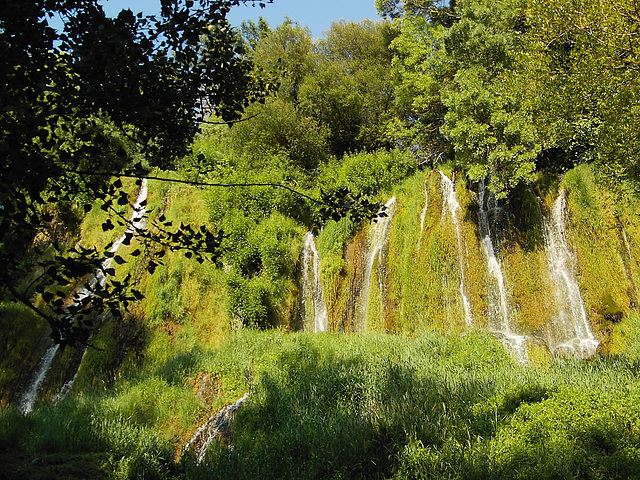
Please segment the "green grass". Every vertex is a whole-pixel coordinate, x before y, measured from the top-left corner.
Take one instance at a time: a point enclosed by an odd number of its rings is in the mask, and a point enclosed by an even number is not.
[[[246,331],[238,332],[217,349],[195,349],[145,367],[137,376],[119,382],[112,391],[75,396],[54,408],[42,406],[26,418],[10,408],[0,412],[0,445],[16,459],[57,458],[62,462],[80,458],[91,459],[89,467],[109,478],[436,478],[474,479],[633,478],[640,464],[640,420],[637,335],[629,338],[628,354],[588,361],[556,360],[544,368],[514,365],[498,341],[477,331],[462,337],[446,337],[433,333],[411,339],[385,335],[344,335]],[[211,410],[234,401],[248,391],[252,392],[244,407],[237,414],[231,450],[214,442],[203,465],[193,465],[189,455],[176,464],[176,453]],[[199,397],[196,386],[205,373],[216,382],[209,399]]]

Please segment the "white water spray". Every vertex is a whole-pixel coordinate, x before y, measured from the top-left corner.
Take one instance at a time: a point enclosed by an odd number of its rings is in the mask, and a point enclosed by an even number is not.
[[[458,215],[461,207],[457,200],[455,190],[455,186],[452,180],[441,171],[440,172],[442,183],[442,190],[444,199],[443,212],[443,217],[450,213],[455,228],[458,246],[458,253],[460,269],[460,281],[459,290],[465,316],[466,323],[469,327],[473,325],[473,320],[471,311],[471,307],[465,292],[465,278],[464,271],[463,250],[462,237]]]
[[[386,244],[388,229],[395,210],[396,202],[396,198],[393,197],[385,204],[387,217],[379,218],[377,222],[371,230],[369,238],[367,253],[365,257],[365,264],[363,276],[363,285],[360,293],[359,316],[359,330],[364,332],[365,328],[371,280],[374,265],[377,259],[379,265],[383,263],[384,257],[384,248]]]
[[[587,317],[579,287],[574,272],[576,267],[574,258],[569,249],[566,238],[565,221],[565,191],[561,190],[559,195],[553,206],[551,219],[545,221],[544,229],[545,237],[545,244],[548,260],[550,274],[556,286],[555,291],[558,311],[553,320],[554,340],[550,347],[553,353],[568,353],[582,357],[587,357],[595,354],[599,343],[595,338],[591,330]]]
[[[302,255],[302,303],[304,314],[304,329],[316,332],[324,332],[328,331],[328,316],[327,307],[323,297],[320,274],[321,268],[321,263],[319,253],[316,247],[314,236],[311,232],[307,232],[304,237],[304,245]]]
[[[49,347],[39,362],[31,381],[19,400],[19,409],[24,415],[31,412],[53,362],[55,356],[59,348],[58,343]],[[128,236],[137,229],[145,228],[146,222],[146,216],[147,180],[143,178],[140,188],[126,232],[114,242],[109,252],[114,254]],[[110,256],[103,261],[100,269],[98,269],[89,283],[74,295],[74,304],[77,305],[91,295],[96,285],[103,286],[106,280],[104,272],[112,263],[114,257]],[[53,398],[54,402],[64,399],[70,390],[77,375],[77,370],[72,379],[64,384],[58,394]],[[86,345],[81,358],[85,358]]]
[[[425,204],[421,214],[420,233],[417,248],[418,252],[420,250],[424,229],[424,225],[428,208],[429,201],[428,192],[428,185],[426,180],[424,186],[425,200]]]
[[[490,279],[490,295],[489,295],[491,331],[499,337],[507,349],[521,363],[527,363],[526,342],[526,337],[515,333],[512,328],[508,300],[508,296],[501,264],[496,255],[492,239],[489,218],[489,213],[485,207],[486,188],[484,180],[480,180],[478,195],[479,208],[478,213],[481,241],[487,260],[487,266]],[[493,211],[498,209],[496,200],[492,196],[486,200]]]

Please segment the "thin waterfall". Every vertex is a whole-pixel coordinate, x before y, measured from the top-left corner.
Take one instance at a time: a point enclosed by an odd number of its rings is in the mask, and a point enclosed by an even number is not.
[[[31,412],[59,348],[59,343],[50,346],[42,357],[30,382],[19,400],[19,409],[24,415]],[[146,218],[147,180],[143,178],[126,232],[114,242],[109,252],[115,253],[129,234],[138,229],[144,228],[146,224]],[[104,286],[106,279],[104,272],[111,264],[114,256],[110,256],[105,259],[88,284],[75,294],[73,298],[76,305],[88,297],[97,285]],[[54,401],[64,399],[70,390],[77,375],[77,369],[72,379],[64,384],[58,394],[54,397]],[[85,344],[80,363],[84,356],[87,348]]]
[[[115,254],[127,237],[136,231],[145,228],[147,219],[146,216],[146,203],[148,191],[147,183],[147,179],[142,179],[142,181],[137,198],[133,206],[132,213],[126,231],[117,239],[113,243],[109,251],[110,254]],[[101,265],[101,269],[98,269],[92,279],[79,292],[74,295],[75,303],[77,304],[87,297],[91,295],[96,286],[103,287],[106,281],[106,276],[104,271],[110,267],[113,260],[113,255],[109,255],[103,261]]]
[[[428,183],[425,181],[424,185],[425,203],[424,207],[422,211],[421,216],[420,233],[418,242],[417,247],[418,252],[421,247],[422,238],[424,229],[424,225],[428,208],[429,201],[428,190]]]
[[[555,284],[555,292],[558,309],[552,324],[554,338],[550,347],[553,353],[568,353],[584,357],[595,355],[599,343],[591,331],[580,290],[575,276],[576,262],[569,249],[566,238],[565,221],[565,191],[561,190],[559,195],[553,206],[551,218],[545,221],[544,230],[545,244],[550,274]]]
[[[396,198],[393,197],[385,204],[387,217],[379,218],[370,232],[367,251],[364,264],[365,264],[363,275],[363,284],[360,296],[360,301],[358,310],[359,316],[359,323],[358,327],[360,331],[364,331],[365,329],[370,288],[374,265],[377,259],[379,265],[383,263],[384,257],[384,248],[386,244],[388,229],[395,210]]]
[[[183,449],[183,454],[190,450],[194,451],[196,457],[197,463],[202,463],[206,455],[208,448],[214,439],[222,440],[223,439],[230,440],[232,433],[232,425],[235,419],[235,414],[244,404],[249,396],[249,393],[247,393],[234,403],[224,407],[218,412],[210,417],[195,433]]]
[[[624,228],[621,229],[622,233],[623,239],[626,249],[628,256],[631,260],[633,260],[633,256],[628,238],[626,232]]]
[[[319,253],[316,247],[314,235],[308,231],[303,238],[304,244],[302,255],[302,309],[304,313],[304,329],[309,331],[320,332],[324,332],[328,331],[328,315],[327,306],[323,296],[320,274],[320,267],[321,265]]]
[[[452,180],[441,171],[440,172],[442,183],[442,189],[444,202],[443,209],[443,217],[450,213],[455,228],[457,239],[460,270],[460,281],[459,290],[465,316],[466,326],[473,326],[473,321],[470,304],[465,292],[465,283],[462,235],[458,215],[461,207],[457,200],[455,190],[455,186]]]
[[[22,413],[26,415],[32,411],[34,404],[50,369],[54,358],[59,348],[59,344],[54,344],[47,349],[40,361],[28,386],[23,393],[19,400],[19,408]]]
[[[500,337],[507,350],[511,352],[520,363],[527,363],[526,342],[526,337],[515,333],[512,329],[508,296],[501,264],[496,255],[493,243],[488,211],[485,205],[495,214],[498,209],[497,202],[493,196],[487,196],[484,179],[479,182],[478,198],[479,208],[478,212],[479,226],[479,232],[483,249],[487,259],[487,267],[489,275],[489,299],[491,331]]]

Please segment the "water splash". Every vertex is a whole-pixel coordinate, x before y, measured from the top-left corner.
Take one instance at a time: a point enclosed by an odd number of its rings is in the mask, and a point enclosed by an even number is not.
[[[425,204],[421,214],[420,233],[417,248],[418,252],[420,250],[424,229],[424,225],[428,208],[429,201],[428,190],[428,185],[425,180],[424,186],[425,200]]]
[[[319,253],[316,247],[314,235],[308,231],[303,238],[304,244],[302,255],[302,304],[304,315],[304,329],[316,332],[324,332],[328,331],[328,315],[326,302],[324,301],[320,275],[320,267],[321,265]]]
[[[202,463],[205,457],[208,448],[214,439],[230,441],[231,435],[231,430],[235,417],[236,412],[244,405],[250,393],[246,393],[245,395],[232,404],[225,406],[218,412],[210,417],[195,433],[191,439],[185,446],[183,450],[183,454],[193,449],[198,463]]]
[[[56,344],[49,347],[41,359],[29,384],[19,400],[19,409],[24,414],[30,413],[41,390],[60,345]],[[143,178],[127,229],[113,244],[108,252],[115,253],[129,235],[137,229],[143,229],[146,225],[146,201],[148,192],[146,179]],[[79,304],[91,295],[97,285],[103,287],[106,280],[104,272],[111,264],[114,256],[108,256],[101,265],[89,282],[73,296],[75,305]],[[53,399],[54,403],[64,399],[70,390],[77,376],[77,369],[72,379],[66,382],[58,393]],[[84,358],[87,348],[85,344],[81,359]],[[81,360],[76,367],[79,368]]]
[[[482,246],[486,256],[489,276],[489,299],[491,331],[499,337],[505,346],[520,363],[527,363],[526,342],[526,337],[514,332],[511,325],[510,310],[508,300],[508,295],[501,264],[495,252],[489,218],[489,212],[485,206],[489,208],[494,215],[498,210],[497,202],[493,196],[487,196],[485,183],[482,179],[479,184],[478,195],[479,210],[478,208],[479,230]]]
[[[473,325],[473,319],[471,311],[471,307],[465,292],[465,281],[462,237],[458,215],[461,207],[457,200],[455,190],[455,186],[452,180],[441,171],[439,171],[441,178],[444,203],[443,208],[443,217],[450,213],[456,233],[458,248],[458,252],[460,271],[460,280],[459,291],[464,311],[466,323],[469,327]]]
[[[587,357],[595,354],[599,343],[595,338],[590,328],[579,287],[575,276],[576,262],[569,249],[566,238],[565,221],[565,191],[561,190],[559,195],[553,206],[550,219],[544,222],[545,245],[550,273],[555,285],[555,292],[558,310],[552,324],[554,339],[551,346],[552,353],[576,355],[580,357]]]
[[[359,331],[365,331],[370,288],[373,269],[377,259],[379,265],[383,264],[384,258],[384,248],[386,244],[388,229],[395,210],[396,202],[396,197],[393,197],[385,204],[387,217],[379,218],[370,232],[367,252],[365,258],[365,265],[363,275],[363,283],[360,295],[359,311]]]

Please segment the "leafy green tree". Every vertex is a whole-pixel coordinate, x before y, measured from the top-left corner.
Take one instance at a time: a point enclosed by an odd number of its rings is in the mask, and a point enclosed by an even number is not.
[[[522,57],[520,82],[531,112],[538,126],[538,133],[545,150],[545,159],[550,166],[562,167],[585,161],[596,162],[601,171],[617,182],[627,179],[635,187],[640,174],[637,98],[640,91],[638,51],[640,43],[638,4],[632,0],[614,2],[577,0],[552,2],[544,0],[531,3],[527,13],[527,22],[530,26],[526,36],[527,55]]]
[[[243,21],[240,27],[241,36],[245,49],[250,51],[254,51],[261,40],[263,39],[271,33],[271,29],[267,21],[262,17],[260,17],[257,23],[250,20],[246,21]]]
[[[318,166],[328,156],[327,141],[327,128],[311,117],[305,115],[293,102],[289,101],[283,95],[276,98],[270,98],[263,104],[254,104],[247,108],[246,113],[248,120],[235,126],[230,133],[230,140],[237,152],[243,152],[257,159],[265,156],[283,154],[287,156],[294,167],[309,172]]]
[[[270,31],[258,41],[252,54],[256,65],[265,70],[278,69],[280,73],[280,86],[278,90],[278,95],[290,101],[297,102],[299,89],[302,82],[313,68],[313,39],[309,29],[287,18],[281,25]],[[261,27],[266,31],[265,26]]]
[[[301,108],[309,115],[330,130],[329,141],[332,153],[339,156],[347,152],[378,149],[391,146],[391,140],[385,133],[393,115],[393,75],[390,67],[393,56],[389,46],[398,31],[388,22],[374,22],[366,20],[359,23],[341,21],[332,25],[325,38],[316,43],[316,64],[312,73],[307,76],[301,87],[300,96]]]
[[[402,145],[419,146],[419,150],[414,149],[423,161],[432,161],[449,148],[448,144],[439,131],[446,111],[440,97],[441,82],[436,79],[430,59],[434,54],[439,40],[444,32],[444,27],[433,22],[430,16],[410,14],[395,20],[401,34],[392,42],[391,47],[394,53],[393,68],[396,75],[395,91],[396,115],[391,126],[391,132]]]
[[[518,183],[532,181],[535,170],[535,162],[539,149],[531,120],[522,105],[520,93],[510,81],[516,57],[522,50],[522,16],[524,5],[518,0],[495,2],[483,0],[462,0],[444,10],[436,8],[433,2],[381,2],[382,8],[394,15],[401,11],[405,16],[400,20],[403,33],[393,45],[400,51],[397,63],[403,81],[399,97],[404,110],[404,122],[414,129],[413,138],[428,142],[430,133],[432,144],[443,148],[438,132],[453,146],[456,163],[474,180],[490,177],[489,188],[499,196],[504,195]]]
[[[20,286],[21,279],[31,270],[38,255],[32,240],[48,235],[57,210],[68,204],[89,208],[94,198],[104,198],[103,209],[112,210],[114,206],[129,204],[118,183],[109,185],[107,178],[122,173],[140,175],[146,172],[140,163],[134,169],[134,158],[143,158],[151,166],[169,167],[184,154],[198,128],[198,119],[213,109],[225,121],[237,120],[252,91],[259,92],[259,82],[254,82],[250,63],[238,49],[236,37],[224,17],[236,0],[163,0],[160,17],[145,17],[126,9],[115,18],[108,18],[96,0],[7,0],[0,5],[0,49],[3,59],[0,71],[4,87],[0,90],[0,147],[3,159],[0,170],[0,286],[3,294],[21,301],[51,322],[54,338],[61,343],[74,343],[83,320],[108,307],[114,311],[134,298],[125,284],[109,283],[105,290],[69,308],[64,306],[63,291],[55,288],[71,284],[86,274],[92,274],[101,264],[102,254],[94,250],[73,249],[67,256],[63,245],[47,242],[60,250],[38,278],[25,288]],[[217,243],[210,232],[163,231],[154,240],[180,248],[181,240],[200,238],[204,252],[214,253]],[[62,17],[65,30],[56,31],[47,25],[47,17]],[[46,306],[41,308],[32,301],[34,290],[41,293]],[[111,220],[103,228],[114,228]]]

